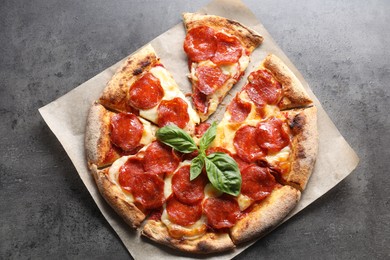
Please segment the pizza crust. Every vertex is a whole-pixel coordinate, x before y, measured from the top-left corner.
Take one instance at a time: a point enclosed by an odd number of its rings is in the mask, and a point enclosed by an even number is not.
[[[128,58],[123,64],[117,71],[112,78],[107,84],[99,100],[102,105],[111,109],[122,112],[125,112],[129,109],[126,103],[126,99],[129,91],[130,86],[135,82],[142,76],[145,71],[149,71],[152,66],[159,62],[159,61],[152,46],[148,45],[142,49]]]
[[[107,176],[108,172],[108,168],[101,170],[97,169],[96,165],[92,165],[91,170],[92,174],[94,178],[98,188],[101,194],[107,202],[126,223],[133,228],[139,227],[146,216],[141,210],[136,207],[134,203],[129,202],[119,187],[110,181]]]
[[[293,136],[292,145],[293,149],[291,157],[291,169],[288,175],[284,177],[284,182],[301,190],[304,190],[313,170],[318,151],[318,141],[317,118],[317,110],[315,106],[307,108],[290,110],[286,111],[288,120]]]
[[[248,28],[240,23],[239,22],[222,17],[213,15],[205,15],[193,13],[183,13],[183,18],[187,31],[199,26],[208,26],[215,29],[224,31],[231,35],[236,36],[241,42],[245,48],[251,52],[259,45],[263,42],[263,38],[260,34],[255,31]]]
[[[167,228],[161,221],[151,220],[147,220],[144,226],[141,234],[158,243],[186,252],[201,254],[207,254],[215,252],[220,252],[230,250],[234,248],[235,246],[230,238],[228,233],[213,233],[209,232],[198,238],[192,240],[190,239],[176,239],[170,236]]]
[[[262,66],[270,71],[276,79],[282,86],[283,92],[283,97],[279,104],[280,109],[283,110],[287,109],[307,106],[311,104],[312,102],[311,98],[308,95],[302,84],[290,69],[275,55],[269,54],[263,62]]]
[[[100,168],[110,164],[118,158],[119,158],[119,154],[114,154],[111,161],[105,162],[106,156],[112,147],[110,139],[110,120],[113,114],[113,113],[104,108],[104,107],[96,102],[95,101],[91,108],[87,119],[87,123],[85,133],[85,144],[87,160],[90,167],[93,164]]]
[[[234,244],[238,244],[257,238],[264,236],[278,226],[287,215],[298,203],[301,194],[299,190],[289,186],[283,186],[283,187],[273,190],[269,196],[254,207],[252,211],[248,213],[245,217],[237,222],[235,226],[230,229],[230,234]]]

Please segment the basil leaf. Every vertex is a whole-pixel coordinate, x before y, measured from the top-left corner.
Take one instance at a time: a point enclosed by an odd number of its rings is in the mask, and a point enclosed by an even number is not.
[[[241,186],[242,181],[240,172],[237,164],[233,158],[226,154],[221,152],[217,152],[209,155],[205,158],[205,162],[207,174],[210,181],[215,188],[221,191],[234,196],[238,196],[240,192]]]
[[[185,153],[190,153],[198,149],[198,148],[194,141],[190,136],[189,134],[188,134],[180,128],[175,125],[170,125],[161,128],[156,132],[156,136],[158,140],[180,152]]]
[[[216,136],[216,132],[217,126],[216,122],[213,122],[212,124],[204,134],[200,140],[200,145],[199,143],[200,149],[201,151],[205,151],[215,138]]]
[[[190,168],[190,181],[194,180],[194,179],[200,175],[204,166],[205,160],[205,156],[202,154],[200,154],[192,160]]]

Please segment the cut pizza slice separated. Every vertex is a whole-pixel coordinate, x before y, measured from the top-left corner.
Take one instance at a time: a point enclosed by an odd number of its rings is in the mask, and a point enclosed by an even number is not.
[[[96,183],[100,192],[105,199],[111,206],[125,221],[130,226],[136,228],[140,226],[145,217],[155,210],[160,210],[166,200],[164,188],[165,187],[164,176],[176,170],[180,163],[180,158],[171,148],[157,141],[154,141],[140,150],[136,154],[128,156],[123,156],[115,161],[111,166],[100,170],[94,164],[91,169]]]
[[[192,95],[193,99],[193,103],[202,121],[205,121],[216,109],[228,92],[244,73],[250,61],[250,55],[256,47],[262,43],[263,39],[258,33],[237,22],[219,16],[190,13],[183,13],[183,19],[187,32],[184,44],[184,50],[188,58],[188,64],[190,72],[189,77],[191,81],[193,91]]]
[[[217,136],[212,146],[222,147],[238,157],[244,165],[248,163],[257,163],[271,168],[273,173],[279,182],[304,190],[312,172],[318,148],[317,117],[317,111],[310,98],[297,78],[279,58],[272,54],[267,56],[261,65],[248,76],[248,81],[241,91],[231,101],[217,130]]]
[[[115,111],[134,113],[152,122],[160,127],[170,124],[174,124],[190,133],[194,131],[195,125],[199,123],[199,117],[192,107],[190,103],[181,91],[171,75],[160,61],[151,45],[148,45],[127,59],[121,67],[117,71],[108,83],[99,100],[99,103],[108,108]]]
[[[158,128],[146,120],[132,113],[119,112],[119,113],[108,110],[96,101],[92,106],[88,115],[85,140],[85,144],[87,153],[87,159],[89,167],[96,165],[99,169],[111,165],[114,161],[122,156],[134,154],[138,152],[141,148],[155,140],[155,133]]]

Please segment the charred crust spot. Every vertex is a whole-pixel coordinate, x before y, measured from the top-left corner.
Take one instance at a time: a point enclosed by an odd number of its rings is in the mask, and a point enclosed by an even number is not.
[[[290,128],[295,132],[300,132],[303,128],[305,122],[305,118],[299,114],[295,116],[290,124]]]
[[[141,69],[143,68],[138,68],[134,70],[133,73],[134,76],[141,74],[143,70]]]
[[[241,26],[239,22],[228,19],[225,20],[230,24],[234,25]]]
[[[151,61],[152,57],[150,56],[148,56],[143,60],[138,63],[138,68],[134,70],[132,74],[135,76],[141,74],[145,68],[149,66],[150,64],[151,66]]]
[[[297,153],[297,157],[301,159],[305,159],[306,158],[306,154],[304,149],[302,147],[298,149]]]
[[[150,62],[151,57],[149,56],[145,58],[146,59],[142,61],[138,64],[140,65],[142,69],[145,68],[151,64],[151,60]]]
[[[206,253],[212,250],[212,247],[205,241],[201,241],[197,244],[197,248],[199,252],[204,252]]]
[[[131,65],[133,61],[132,60],[128,60],[130,61],[127,61],[126,65],[122,67],[121,71],[123,72],[127,70],[130,65]]]

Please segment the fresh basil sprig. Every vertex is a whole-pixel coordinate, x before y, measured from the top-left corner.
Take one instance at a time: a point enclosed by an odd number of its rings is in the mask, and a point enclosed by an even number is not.
[[[240,193],[240,189],[242,180],[238,166],[234,159],[225,153],[217,152],[211,154],[205,158],[205,162],[206,170],[208,178],[212,184],[215,188],[228,194],[236,196]]]
[[[160,141],[169,146],[180,152],[185,153],[190,153],[198,149],[198,148],[191,136],[180,128],[175,125],[169,125],[159,129],[156,133],[156,136]]]
[[[175,125],[166,126],[158,130],[156,136],[162,142],[183,153],[190,153],[197,150],[199,155],[192,160],[190,170],[190,180],[193,180],[200,175],[204,167],[206,168],[207,175],[210,181],[215,188],[230,195],[236,196],[240,193],[241,185],[241,175],[237,164],[234,159],[229,156],[228,154],[220,152],[213,153],[209,155],[206,155],[206,150],[216,137],[216,131],[217,125],[215,121],[205,133],[199,141],[199,149],[191,137],[191,136]]]
[[[211,126],[209,127],[200,140],[199,146],[200,150],[201,151],[205,151],[213,141],[215,139],[216,135],[217,126],[216,122],[213,122]]]
[[[190,178],[191,182],[193,180],[200,175],[205,164],[205,156],[204,154],[200,154],[192,160],[190,168]]]

